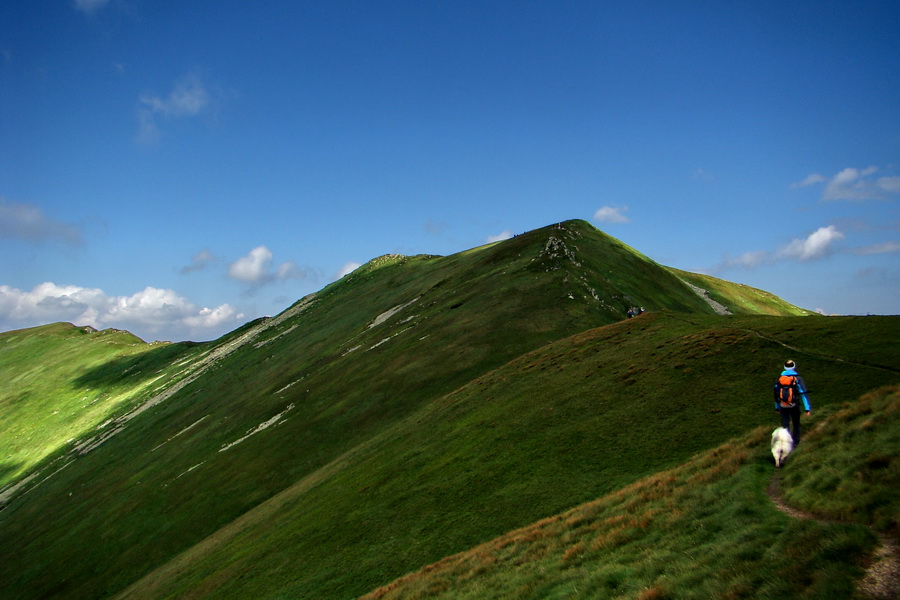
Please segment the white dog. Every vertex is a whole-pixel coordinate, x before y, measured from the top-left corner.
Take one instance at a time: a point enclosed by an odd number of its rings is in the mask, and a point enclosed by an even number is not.
[[[789,431],[786,428],[780,427],[774,430],[771,440],[771,450],[776,462],[776,468],[780,468],[789,454],[790,454],[793,448],[793,439]]]

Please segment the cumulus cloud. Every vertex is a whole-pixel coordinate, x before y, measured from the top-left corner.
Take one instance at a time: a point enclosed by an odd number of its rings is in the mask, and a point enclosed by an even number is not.
[[[735,267],[750,269],[763,265],[772,264],[785,260],[794,260],[804,262],[823,258],[831,253],[834,249],[835,243],[845,238],[844,234],[832,225],[818,229],[804,238],[797,238],[773,252],[762,250],[747,252],[735,258],[729,258],[713,270],[716,271]]]
[[[184,317],[183,322],[189,327],[193,329],[205,329],[216,328],[238,319],[243,318],[244,315],[236,312],[232,306],[228,304],[224,304],[212,309],[203,307],[199,312],[190,316]]]
[[[596,211],[594,215],[594,220],[599,222],[608,223],[629,223],[630,220],[624,213],[630,209],[626,206],[618,207],[604,206]]]
[[[9,329],[61,321],[67,321],[79,325],[89,325],[99,329],[111,327],[128,329],[141,336],[180,332],[186,335],[204,335],[217,328],[233,324],[244,316],[228,303],[214,308],[200,308],[172,290],[150,287],[129,296],[111,296],[99,289],[45,282],[27,291],[4,285],[0,286],[0,326]]]
[[[240,258],[229,265],[228,275],[233,279],[258,286],[279,280],[294,279],[306,279],[310,273],[309,269],[300,267],[291,261],[283,262],[273,270],[272,265],[273,253],[265,246],[258,246],[250,251],[246,256]]]
[[[506,240],[511,238],[514,236],[510,230],[503,230],[502,232],[496,235],[489,236],[487,239],[487,243],[491,243]]]
[[[159,140],[162,132],[160,124],[166,121],[194,117],[201,114],[211,106],[212,96],[207,87],[196,74],[189,74],[176,83],[168,95],[164,97],[149,93],[140,94],[138,113],[139,129],[137,138],[140,143],[153,143]]]
[[[273,256],[270,250],[264,246],[259,246],[251,250],[248,255],[240,258],[229,266],[229,276],[235,279],[251,283],[262,283],[269,275],[269,269]]]
[[[83,241],[81,227],[54,219],[45,215],[41,209],[33,205],[9,202],[4,198],[0,197],[0,238],[7,238],[18,239],[37,243],[52,240],[61,241],[71,245],[80,245]]]
[[[795,239],[777,252],[776,256],[780,258],[786,258],[806,261],[820,258],[828,254],[835,242],[846,237],[835,226],[831,225],[826,227],[821,227],[804,239]]]
[[[228,273],[229,277],[236,280],[254,284],[263,284],[275,279],[270,270],[273,256],[272,252],[266,246],[258,246],[250,251],[249,254],[238,259],[229,265]]]
[[[822,199],[826,201],[834,201],[847,200],[851,201],[886,200],[900,193],[900,176],[888,176],[876,177],[879,167],[871,166],[863,169],[848,167],[829,178],[816,173],[808,176],[802,181],[794,183],[791,187],[796,188],[824,184]]]

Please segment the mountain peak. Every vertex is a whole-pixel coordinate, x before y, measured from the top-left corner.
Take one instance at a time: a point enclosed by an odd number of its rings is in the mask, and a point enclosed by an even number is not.
[[[705,289],[721,304],[741,306],[729,283],[673,272],[582,220],[569,220],[449,256],[385,254],[271,318],[254,321],[211,343],[157,346],[132,343],[125,334],[8,335],[1,339],[0,379],[16,383],[0,391],[7,419],[0,424],[0,446],[8,466],[0,471],[0,516],[0,545],[28,549],[0,566],[0,581],[20,597],[98,597],[148,584],[139,577],[163,563],[161,596],[214,593],[220,585],[235,585],[236,598],[254,594],[245,585],[299,597],[325,598],[358,595],[380,584],[370,574],[391,578],[583,499],[722,440],[731,432],[756,423],[737,408],[719,426],[709,427],[707,409],[697,410],[695,394],[711,369],[730,373],[727,410],[753,402],[755,376],[784,348],[771,337],[728,326],[684,280]],[[701,425],[679,438],[669,431],[686,417]],[[275,547],[296,566],[289,574],[271,559]],[[189,552],[211,536],[219,540],[209,554]],[[633,435],[635,405],[649,434]],[[626,322],[633,306],[645,306],[652,314]],[[214,573],[212,579],[197,584],[193,573]],[[606,453],[611,446],[625,453],[614,461]],[[397,554],[398,542],[411,551]]]

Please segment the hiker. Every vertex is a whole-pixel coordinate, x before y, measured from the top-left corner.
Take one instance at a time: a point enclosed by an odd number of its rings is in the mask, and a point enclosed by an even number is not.
[[[775,410],[781,414],[782,427],[790,431],[795,446],[799,445],[801,437],[800,412],[800,401],[802,401],[806,416],[810,415],[811,409],[807,394],[807,388],[803,378],[799,375],[795,361],[787,360],[784,364],[784,368],[774,387],[775,401]]]

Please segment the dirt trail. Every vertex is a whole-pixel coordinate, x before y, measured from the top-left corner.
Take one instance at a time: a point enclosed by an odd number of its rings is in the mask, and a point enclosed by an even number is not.
[[[858,585],[858,591],[866,598],[877,600],[894,600],[900,598],[900,551],[897,540],[882,534],[878,534],[880,542],[879,546],[871,557],[871,563],[866,570],[866,574]],[[840,522],[837,520],[824,518],[789,506],[785,503],[780,490],[780,473],[776,472],[772,478],[766,492],[776,509],[794,518],[812,520],[822,524]]]
[[[833,361],[896,373],[900,372],[900,369],[894,368],[889,366],[873,364],[849,360],[835,356],[823,354],[789,345],[779,340],[766,335],[754,329],[742,328],[734,328],[737,330],[753,334],[762,339],[780,345],[789,351],[816,357],[821,359]]]

